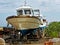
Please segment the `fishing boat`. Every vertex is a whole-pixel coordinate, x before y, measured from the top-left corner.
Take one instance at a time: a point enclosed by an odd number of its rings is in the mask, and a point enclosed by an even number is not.
[[[10,16],[6,18],[6,19],[8,23],[9,24],[13,26],[16,30],[21,30],[23,33],[24,35],[27,31],[29,31],[27,32],[32,31],[39,27],[40,23],[40,19],[37,17],[41,14],[40,13],[38,9],[37,10],[33,10],[32,7],[24,5],[25,6],[22,6],[16,9],[17,11],[17,16]],[[37,12],[38,12],[38,16],[34,16],[34,11]],[[25,32],[25,33],[24,34],[24,32]]]
[[[42,22],[40,18],[39,19],[40,15],[40,10],[38,9],[34,9],[30,6],[27,6],[25,1],[25,5],[22,6],[16,9],[17,13],[17,16],[8,16],[6,19],[8,24],[12,25],[15,29],[16,30],[20,31],[22,34],[22,35],[26,35],[28,33],[32,32],[32,31],[37,29],[38,27],[39,29],[39,26]],[[36,15],[36,13],[37,13],[37,14]]]

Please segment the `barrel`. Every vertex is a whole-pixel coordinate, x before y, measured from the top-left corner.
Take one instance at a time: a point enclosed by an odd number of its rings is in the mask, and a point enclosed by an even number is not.
[[[0,45],[5,45],[5,40],[2,38],[0,38]]]
[[[53,45],[53,42],[47,41],[43,44],[46,45]]]

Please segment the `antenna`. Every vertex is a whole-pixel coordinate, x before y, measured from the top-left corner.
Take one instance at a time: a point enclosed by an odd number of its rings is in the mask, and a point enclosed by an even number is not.
[[[26,0],[24,1],[25,5],[24,3],[25,7],[27,3]]]

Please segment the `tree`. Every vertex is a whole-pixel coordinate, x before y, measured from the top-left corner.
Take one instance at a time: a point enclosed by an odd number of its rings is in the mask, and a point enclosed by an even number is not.
[[[51,22],[45,30],[45,32],[46,36],[54,38],[52,37],[58,37],[60,32],[60,22]]]

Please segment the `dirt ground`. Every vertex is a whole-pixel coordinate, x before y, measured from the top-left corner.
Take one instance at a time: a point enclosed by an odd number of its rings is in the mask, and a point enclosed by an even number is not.
[[[45,45],[42,43],[41,44],[13,44],[13,45]],[[6,43],[6,45],[10,45],[10,44]],[[12,44],[11,45],[12,45]]]
[[[45,45],[45,42],[48,40],[44,39],[40,39],[40,41],[33,41],[35,42],[31,41],[33,42],[22,43],[20,42],[21,43],[10,44],[13,45]],[[49,44],[52,45],[60,45],[60,42],[54,42],[53,44]],[[11,45],[8,43],[6,43],[6,45]]]
[[[41,44],[12,44],[15,45],[46,45],[43,43],[39,43]],[[53,45],[60,45],[60,42],[56,42],[58,43],[53,43]],[[11,45],[7,43],[6,43],[6,45]]]

